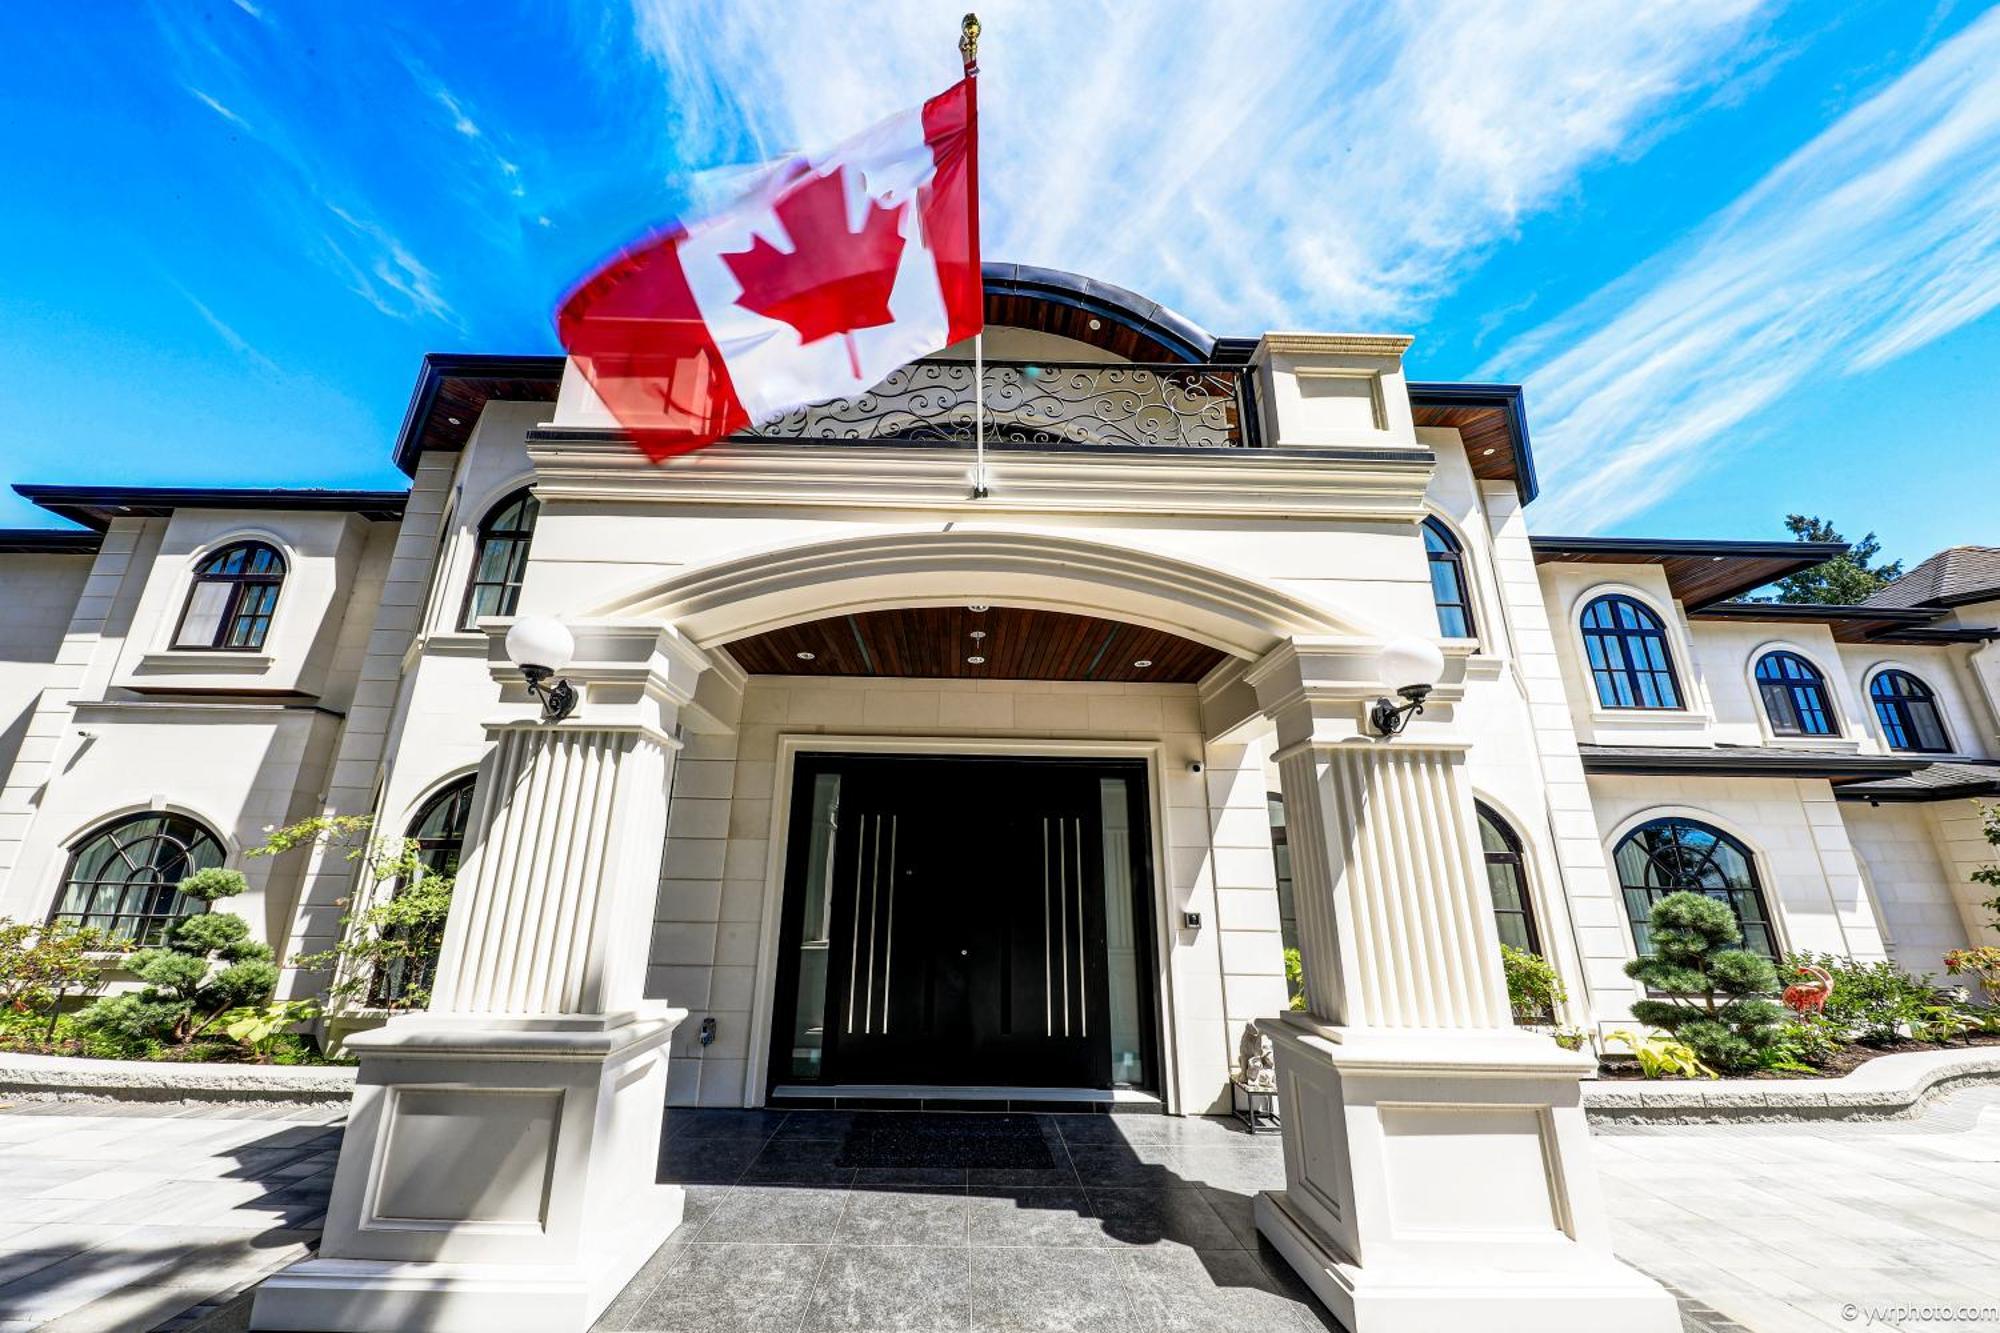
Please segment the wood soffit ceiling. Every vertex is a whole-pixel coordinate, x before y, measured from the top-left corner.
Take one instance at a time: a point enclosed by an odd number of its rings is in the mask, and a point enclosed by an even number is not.
[[[1517,479],[1519,462],[1509,413],[1502,408],[1428,404],[1412,399],[1414,424],[1420,427],[1454,428],[1459,431],[1474,475],[1482,480],[1513,481]]]
[[[1587,563],[1617,565],[1656,565],[1663,569],[1673,597],[1691,611],[1734,599],[1776,580],[1814,567],[1846,551],[1845,543],[1771,542],[1664,542],[1645,539],[1535,537],[1531,541],[1536,563]]]
[[[1223,660],[1224,652],[1161,630],[1089,616],[1001,606],[981,610],[954,606],[898,609],[835,616],[749,636],[724,646],[749,674],[1192,684]]]

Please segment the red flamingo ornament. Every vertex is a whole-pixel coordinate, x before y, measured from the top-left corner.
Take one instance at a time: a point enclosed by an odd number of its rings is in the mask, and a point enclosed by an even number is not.
[[[1799,975],[1809,977],[1806,981],[1795,982],[1787,986],[1781,996],[1781,1002],[1802,1016],[1822,1013],[1833,987],[1833,979],[1827,971],[1815,966],[1802,966],[1795,970]]]

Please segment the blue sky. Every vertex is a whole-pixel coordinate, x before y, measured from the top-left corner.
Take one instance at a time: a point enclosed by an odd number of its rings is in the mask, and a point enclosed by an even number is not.
[[[986,256],[1080,270],[1136,289],[1230,335],[1282,328],[1413,332],[1412,375],[1524,381],[1545,487],[1531,518],[1542,532],[1780,538],[1786,511],[1816,512],[1913,560],[1943,545],[2000,540],[2000,8],[1961,3],[1496,3],[1129,5],[999,0],[982,6]],[[934,3],[373,4],[254,0],[85,6],[27,2],[0,7],[0,48],[37,53],[0,84],[0,480],[60,482],[397,486],[387,453],[425,350],[555,351],[549,312],[566,287],[629,236],[698,205],[743,164],[835,140],[955,78],[956,10]],[[8,494],[0,524],[50,521]]]

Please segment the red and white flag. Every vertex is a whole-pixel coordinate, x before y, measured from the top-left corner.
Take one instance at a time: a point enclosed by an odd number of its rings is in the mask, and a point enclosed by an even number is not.
[[[556,315],[561,341],[614,417],[656,462],[805,405],[860,394],[900,366],[979,332],[983,326],[976,181],[976,80],[969,75],[954,87],[822,154],[795,158],[763,175],[757,186],[712,217],[659,234],[619,256],[573,291]]]

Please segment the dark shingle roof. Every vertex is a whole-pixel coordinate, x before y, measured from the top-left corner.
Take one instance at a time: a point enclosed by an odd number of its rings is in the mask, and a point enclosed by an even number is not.
[[[1837,789],[1841,800],[1899,801],[1931,801],[1980,797],[2000,793],[2000,765],[1938,762],[1929,764],[1913,773],[1897,777],[1849,783]]]
[[[1962,546],[1948,549],[1928,558],[1902,578],[1866,599],[1865,605],[1876,607],[1947,607],[2000,597],[2000,547]]]

